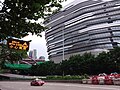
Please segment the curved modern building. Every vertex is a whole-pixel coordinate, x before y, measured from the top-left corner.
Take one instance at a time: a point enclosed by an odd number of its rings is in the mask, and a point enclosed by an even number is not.
[[[82,2],[78,0],[76,1],[78,2],[75,1],[70,4],[65,8],[59,12],[53,15],[51,15],[45,23],[45,24],[48,28],[46,31],[46,35],[47,47],[48,51],[49,59],[57,63],[61,62],[63,60],[67,59],[72,55],[78,54],[82,54],[86,52],[90,52],[93,54],[97,54],[103,51],[107,51],[114,48],[115,47],[120,46],[120,0],[105,1],[97,0],[90,0]]]

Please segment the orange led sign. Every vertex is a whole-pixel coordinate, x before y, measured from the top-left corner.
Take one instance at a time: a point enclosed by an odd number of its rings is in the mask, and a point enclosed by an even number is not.
[[[16,39],[9,38],[7,41],[7,44],[9,48],[14,49],[20,50],[24,50],[28,51],[29,49],[29,41],[25,41]]]

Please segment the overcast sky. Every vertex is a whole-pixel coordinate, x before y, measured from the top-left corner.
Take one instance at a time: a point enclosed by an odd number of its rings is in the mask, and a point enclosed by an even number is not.
[[[42,37],[38,37],[34,35],[35,36],[30,35],[24,38],[24,40],[32,40],[31,44],[30,42],[30,47],[29,51],[35,49],[37,50],[37,58],[41,57],[39,56],[43,56],[47,59],[45,60],[48,60],[48,57],[46,43],[45,36],[45,32],[43,32],[42,35]],[[71,4],[70,3],[74,1],[74,0],[67,0],[67,1],[61,4],[64,6]],[[75,1],[75,2],[80,1],[78,2],[85,1],[87,0],[75,0]],[[109,0],[103,0],[106,1],[111,1]]]

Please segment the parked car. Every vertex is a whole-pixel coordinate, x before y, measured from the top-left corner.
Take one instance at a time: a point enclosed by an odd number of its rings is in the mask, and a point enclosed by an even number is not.
[[[32,81],[31,81],[30,85],[33,86],[41,86],[46,83],[42,80],[40,79],[36,79]]]

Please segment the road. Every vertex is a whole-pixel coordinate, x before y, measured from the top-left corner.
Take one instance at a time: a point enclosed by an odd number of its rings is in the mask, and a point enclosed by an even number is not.
[[[41,86],[30,86],[30,82],[26,82],[12,81],[14,82],[10,81],[0,81],[0,89],[3,90],[120,90],[120,86],[106,85],[92,85],[82,84],[78,84],[64,83],[45,83],[45,85]]]

